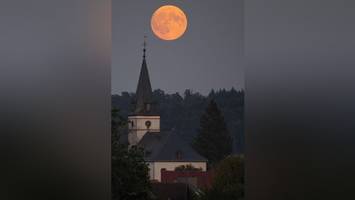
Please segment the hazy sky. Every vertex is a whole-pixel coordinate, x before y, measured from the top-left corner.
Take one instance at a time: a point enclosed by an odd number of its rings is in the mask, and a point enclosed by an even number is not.
[[[135,92],[142,60],[143,37],[147,34],[147,63],[153,89],[162,89],[168,93],[181,92],[188,89],[205,94],[212,89],[224,88],[229,89],[233,87],[237,89],[244,88],[244,73],[242,56],[243,40],[243,5],[241,0],[226,0],[222,1],[212,0],[167,1],[157,0],[142,1],[136,0],[113,0],[112,21],[112,39],[113,43],[112,50],[112,93],[116,94],[124,91]],[[184,11],[188,19],[188,29],[182,37],[173,41],[164,41],[157,38],[152,32],[150,26],[150,20],[154,11],[161,6],[167,4],[176,5]]]

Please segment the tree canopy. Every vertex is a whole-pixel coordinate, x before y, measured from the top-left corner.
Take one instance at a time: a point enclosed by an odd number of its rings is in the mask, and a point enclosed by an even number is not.
[[[148,167],[144,161],[143,156],[143,151],[135,147],[130,148],[126,145],[119,142],[119,138],[126,126],[126,121],[119,115],[119,111],[116,109],[112,109],[112,128],[111,135],[112,133],[111,142],[112,170],[112,200],[144,200],[151,199],[152,195],[148,172],[149,171]]]
[[[197,168],[190,164],[186,164],[188,165],[181,165],[177,167],[175,167],[174,171],[202,171],[202,170],[201,166],[200,168]]]
[[[214,200],[218,199],[229,200],[240,200],[244,198],[244,175],[245,177],[244,170],[244,158],[242,155],[236,156],[237,155],[232,155],[227,157],[220,162],[215,169],[215,173],[212,184],[212,187],[203,193],[196,197],[196,199],[201,200]]]

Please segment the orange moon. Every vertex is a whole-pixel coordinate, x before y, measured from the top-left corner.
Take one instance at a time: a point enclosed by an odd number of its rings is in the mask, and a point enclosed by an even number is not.
[[[162,6],[155,11],[152,16],[151,21],[151,27],[154,34],[159,38],[163,40],[175,40],[182,36],[185,32],[187,28],[187,18],[184,12],[179,8],[175,6],[171,5],[164,5],[166,6]]]

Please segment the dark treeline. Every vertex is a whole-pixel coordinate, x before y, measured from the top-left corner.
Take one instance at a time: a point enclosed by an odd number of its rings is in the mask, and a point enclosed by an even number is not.
[[[158,89],[153,92],[154,101],[158,104],[157,108],[161,117],[161,130],[167,130],[174,129],[181,134],[186,141],[191,142],[197,133],[197,130],[200,124],[200,119],[208,104],[212,99],[216,102],[224,117],[229,132],[234,140],[233,151],[236,153],[243,153],[244,145],[244,98],[244,91],[238,91],[233,88],[229,90],[224,89],[216,91],[212,90],[207,96],[201,95],[200,93],[189,90],[185,90],[184,94],[180,95],[179,93],[169,94],[166,93],[162,90]],[[126,118],[133,108],[133,102],[135,95],[134,93],[123,92],[119,95],[112,95],[112,106],[120,109],[122,116]]]

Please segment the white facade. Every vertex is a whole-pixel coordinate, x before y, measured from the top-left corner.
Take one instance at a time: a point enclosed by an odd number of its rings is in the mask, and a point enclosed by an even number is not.
[[[148,131],[153,132],[160,132],[160,116],[129,116],[128,119],[128,130],[129,128],[128,140],[130,145],[136,145]]]
[[[176,167],[183,165],[191,165],[196,168],[202,168],[202,171],[206,171],[207,166],[206,162],[167,162],[161,161],[163,162],[148,162],[148,166],[150,170],[149,173],[150,179],[152,180],[156,180],[160,182],[161,182],[161,169],[165,169],[170,171],[174,171]]]
[[[128,127],[129,131],[128,138],[130,145],[137,145],[139,142],[147,132],[160,132],[160,116],[128,116]],[[161,170],[164,169],[172,171],[177,167],[183,165],[191,165],[196,168],[200,168],[204,171],[206,171],[207,166],[206,162],[200,161],[193,162],[175,161],[158,161],[154,162],[147,162],[149,168],[149,172],[150,180],[155,180],[161,182]]]

